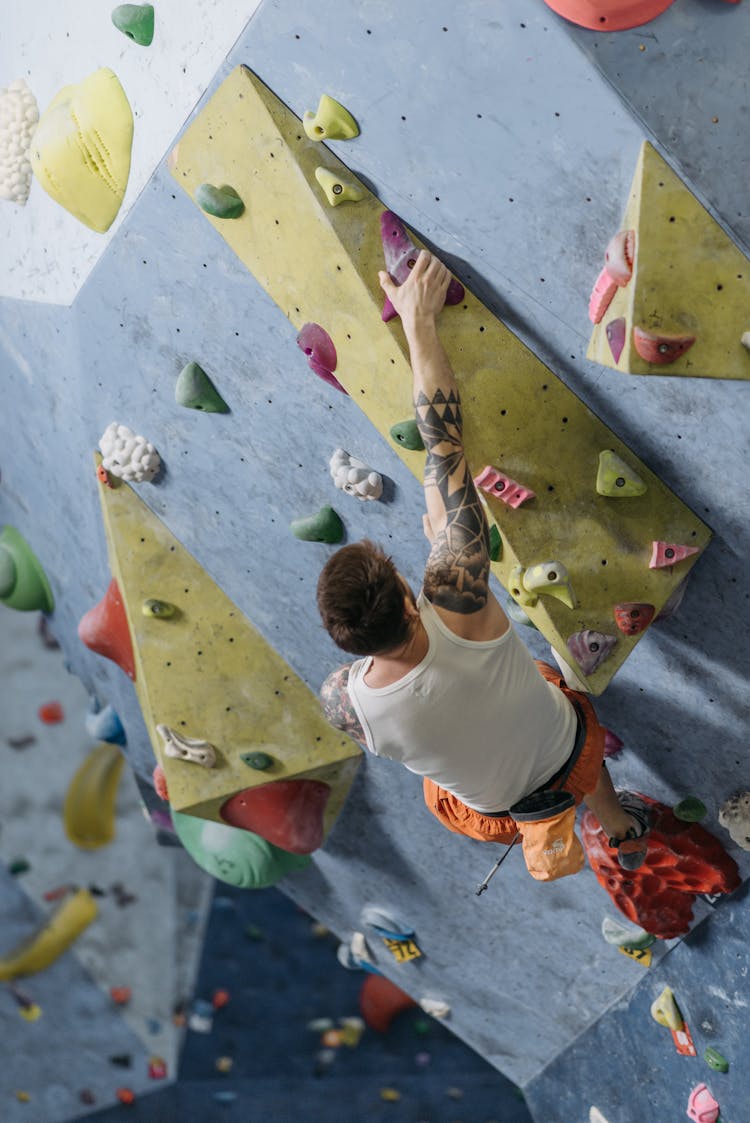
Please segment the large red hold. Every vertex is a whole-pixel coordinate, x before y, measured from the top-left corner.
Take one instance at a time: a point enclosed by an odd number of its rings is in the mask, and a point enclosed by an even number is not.
[[[588,860],[598,880],[618,908],[627,918],[658,938],[667,939],[685,935],[689,929],[696,894],[723,894],[732,892],[741,884],[737,865],[718,840],[699,824],[678,820],[668,806],[642,795],[653,816],[646,860],[638,870],[628,872],[618,864],[616,850],[610,847],[598,821],[591,811],[585,811],[581,823],[581,837]]]
[[[233,827],[250,831],[283,850],[298,854],[308,854],[320,847],[324,838],[323,816],[331,791],[330,786],[320,781],[307,779],[277,781],[245,789],[232,796],[222,805],[220,813],[223,820]]]
[[[359,1001],[360,1012],[367,1025],[378,1032],[386,1032],[395,1016],[404,1010],[416,1005],[415,1000],[382,975],[369,973],[365,979],[360,990]]]
[[[135,663],[131,636],[123,600],[116,580],[113,577],[102,600],[85,614],[81,619],[78,626],[78,635],[82,642],[92,650],[116,663],[134,681],[136,677]]]

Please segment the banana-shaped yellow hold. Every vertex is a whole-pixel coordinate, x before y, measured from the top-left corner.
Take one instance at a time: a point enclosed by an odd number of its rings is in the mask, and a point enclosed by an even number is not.
[[[64,804],[63,817],[65,832],[69,840],[80,848],[94,850],[111,842],[115,834],[115,810],[117,793],[124,762],[124,758],[118,746],[110,743],[101,743],[92,750],[77,770],[69,785]]]
[[[62,901],[43,925],[31,936],[27,938],[10,954],[0,959],[0,982],[6,982],[16,978],[37,973],[48,967],[62,954],[97,916],[98,910],[93,896],[86,889],[79,889]]]

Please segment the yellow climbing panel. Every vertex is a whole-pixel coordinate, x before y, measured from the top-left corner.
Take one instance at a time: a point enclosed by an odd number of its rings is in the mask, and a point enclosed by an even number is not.
[[[535,499],[514,510],[490,495],[487,504],[502,534],[503,556],[492,568],[506,588],[513,566],[529,567],[554,559],[567,567],[578,607],[544,595],[526,612],[567,662],[573,662],[565,642],[572,633],[589,628],[618,637],[612,654],[584,680],[590,692],[600,694],[640,637],[621,635],[614,622],[613,605],[622,602],[645,602],[662,608],[709,541],[710,532],[626,446],[468,290],[464,302],[441,313],[441,334],[462,393],[466,453],[474,475],[489,463],[537,494]],[[385,266],[379,224],[384,205],[358,181],[364,197],[355,205],[330,208],[315,176],[321,165],[350,181],[357,177],[323,144],[308,140],[301,122],[248,68],[237,67],[182,136],[170,159],[171,174],[191,197],[203,181],[230,183],[246,202],[245,214],[231,222],[206,216],[296,327],[318,322],[332,338],[339,358],[335,376],[387,440],[391,426],[413,415],[410,366],[400,322],[382,323],[383,296],[376,273]],[[630,498],[608,498],[595,492],[601,450],[612,449],[648,484],[644,495]],[[648,570],[653,539],[697,546],[699,553],[669,570]],[[425,453],[395,450],[421,480]]]
[[[631,374],[675,375],[750,380],[750,352],[741,344],[741,336],[750,329],[750,262],[649,142],[643,142],[621,229],[635,231],[633,273],[630,282],[617,290],[601,322],[594,327],[586,356],[597,362]],[[673,361],[662,365],[647,361],[637,352],[632,335],[635,326],[658,335],[696,337],[691,347]],[[625,346],[616,362],[607,337],[607,326],[621,317],[625,320]]]
[[[166,774],[171,806],[178,811],[221,822],[220,806],[237,792],[276,780],[318,779],[332,786],[323,824],[327,834],[341,809],[362,755],[354,741],[328,726],[316,697],[130,487],[120,480],[113,488],[100,488],[111,570],[117,581],[126,610],[136,662],[135,686],[155,753]],[[156,725],[164,724],[183,736],[208,741],[216,751],[216,766],[209,768],[165,755]],[[143,603],[155,598],[177,608],[169,617],[143,614]],[[271,766],[260,772],[242,761],[242,753],[264,752],[272,758]]]

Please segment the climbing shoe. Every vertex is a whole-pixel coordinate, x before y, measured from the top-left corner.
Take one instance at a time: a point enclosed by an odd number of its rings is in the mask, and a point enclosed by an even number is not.
[[[617,850],[618,861],[621,867],[630,871],[638,869],[645,861],[648,845],[648,835],[651,823],[651,815],[644,801],[635,793],[628,791],[619,791],[617,794],[619,802],[623,809],[634,821],[623,839],[609,838],[609,845]]]

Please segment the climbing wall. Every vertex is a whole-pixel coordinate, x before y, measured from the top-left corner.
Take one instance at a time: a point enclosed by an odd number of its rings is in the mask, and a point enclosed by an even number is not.
[[[588,690],[600,694],[644,630],[631,624],[635,614],[658,613],[684,579],[709,538],[709,532],[585,405],[467,290],[456,307],[444,311],[442,337],[461,389],[467,459],[475,476],[489,462],[535,492],[522,508],[502,502],[490,487],[488,503],[503,535],[497,573],[562,657],[573,662]],[[298,329],[309,323],[321,324],[333,343],[337,379],[384,436],[412,411],[411,378],[404,336],[397,324],[385,330],[380,315],[383,299],[376,275],[383,264],[382,204],[358,183],[359,198],[346,205],[332,205],[318,183],[321,169],[346,185],[354,182],[348,169],[321,143],[308,139],[308,128],[248,68],[236,67],[181,139],[169,161],[175,180],[194,197],[205,184],[228,184],[248,204],[238,216],[210,220]],[[684,560],[649,570],[653,541],[666,539],[691,548]],[[591,630],[613,643],[605,658],[585,663],[576,639]],[[620,454],[609,486],[599,484],[600,456]],[[423,477],[424,456],[395,444],[418,479]],[[530,594],[520,574],[551,562]],[[545,578],[562,567],[571,576],[563,599],[559,580],[545,589]],[[402,233],[396,218],[383,229],[384,242]],[[639,491],[624,486],[630,473],[637,473]],[[604,654],[605,639],[593,641]],[[252,136],[250,152],[241,142]]]
[[[732,141],[740,115],[736,92],[750,20],[749,6],[678,0],[650,27],[609,37],[575,32],[540,1],[510,0],[499,13],[470,5],[458,18],[454,4],[292,5],[265,2],[218,67],[185,129],[190,129],[237,66],[249,67],[298,120],[327,92],[352,110],[361,135],[318,148],[402,220],[416,242],[437,249],[470,295],[471,314],[505,326],[540,362],[529,367],[532,381],[545,369],[613,435],[621,457],[648,482],[647,503],[659,479],[695,521],[677,529],[714,537],[693,571],[678,615],[649,627],[595,703],[603,721],[622,736],[626,748],[610,765],[616,784],[643,790],[668,805],[698,793],[709,808],[704,825],[725,842],[746,878],[749,864],[718,824],[717,809],[731,792],[746,789],[747,633],[739,624],[747,603],[746,436],[744,379],[663,377],[627,378],[585,357],[590,330],[587,300],[611,235],[619,230],[644,136],[739,248],[747,237],[742,146]],[[295,539],[289,525],[328,504],[339,511],[347,542],[368,535],[386,546],[411,582],[418,585],[426,556],[418,472],[353,399],[376,382],[352,381],[348,397],[314,376],[296,342],[295,304],[281,308],[174,179],[165,158],[181,139],[174,126],[153,176],[129,212],[127,196],[107,249],[69,309],[16,300],[0,302],[0,351],[7,408],[0,412],[0,516],[22,534],[44,566],[54,597],[53,626],[72,668],[91,690],[115,705],[127,729],[129,765],[149,784],[155,754],[132,682],[122,670],[78,642],[77,623],[102,596],[111,574],[90,452],[113,419],[149,437],[163,458],[160,477],[136,485],[137,496],[312,692],[342,659],[320,627],[314,602],[314,582],[333,545]],[[519,1084],[527,1084],[617,1002],[650,987],[649,970],[605,942],[599,928],[611,902],[589,870],[559,885],[537,886],[511,858],[480,899],[474,890],[495,859],[494,849],[445,833],[423,808],[418,781],[387,762],[364,758],[335,827],[309,867],[286,877],[282,888],[344,939],[358,928],[365,903],[397,904],[415,927],[422,957],[401,965],[379,944],[372,949],[380,969],[417,997],[435,993],[450,1002],[449,1026]],[[365,504],[335,488],[328,461],[342,447],[383,474],[383,497]],[[190,362],[201,364],[230,410],[220,415],[187,408],[174,398],[179,375]],[[381,331],[386,364],[404,370],[400,327],[380,325],[372,278],[357,307]],[[509,558],[514,527],[533,506],[505,512],[492,500]],[[136,110],[134,148],[149,128],[148,110],[124,82]],[[181,69],[158,51],[155,36],[150,64],[176,83]],[[544,397],[511,402],[531,429]],[[543,634],[525,628],[522,636],[537,658],[550,656]],[[487,448],[486,460],[536,490],[535,483]],[[110,51],[97,45],[83,74],[113,63]],[[400,387],[387,421],[405,419],[409,393]],[[23,209],[13,210],[16,237],[34,238]],[[712,905],[698,899],[693,922],[713,925]],[[583,1119],[594,1102],[579,1087],[575,1109]],[[368,252],[375,268],[383,266],[376,227]],[[658,942],[652,956],[656,969],[675,944]],[[675,576],[648,572],[648,557],[638,554],[648,582]],[[670,1100],[661,1115],[680,1117],[685,1107]],[[335,208],[335,224],[356,208],[370,201]],[[347,381],[350,355],[342,342],[341,379]],[[564,620],[569,608],[534,609]],[[465,310],[446,308],[444,324]],[[742,1065],[728,1075],[742,1086]]]

